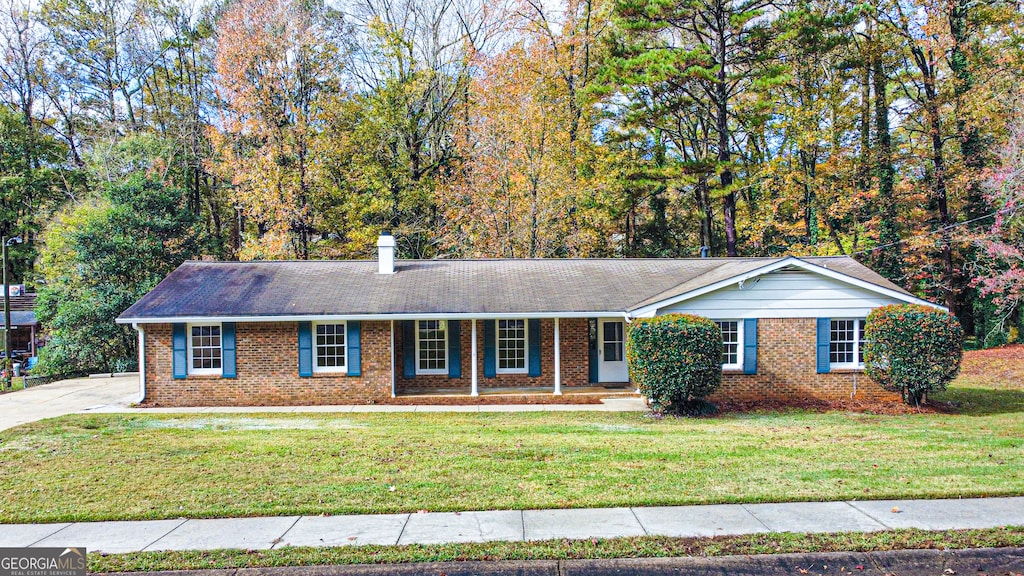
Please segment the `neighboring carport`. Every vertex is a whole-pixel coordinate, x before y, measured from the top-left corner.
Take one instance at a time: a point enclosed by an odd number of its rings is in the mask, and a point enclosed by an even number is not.
[[[37,335],[39,324],[33,311],[12,310],[10,313],[12,329],[11,334],[11,348],[13,352],[26,356],[37,356]],[[0,314],[0,338],[6,328],[2,314]]]

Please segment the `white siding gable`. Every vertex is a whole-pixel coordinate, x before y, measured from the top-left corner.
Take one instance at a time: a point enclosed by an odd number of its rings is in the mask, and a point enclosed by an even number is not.
[[[864,318],[873,309],[884,305],[904,303],[902,301],[811,272],[800,270],[781,270],[768,273],[745,281],[741,287],[735,282],[718,290],[659,309],[656,314],[675,313],[690,313],[714,319],[770,318]]]

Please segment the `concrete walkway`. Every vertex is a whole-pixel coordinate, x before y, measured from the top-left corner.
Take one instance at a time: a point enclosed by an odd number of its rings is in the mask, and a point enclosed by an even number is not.
[[[112,405],[126,407],[137,399],[139,386],[138,374],[116,377],[82,378],[59,381],[22,390],[0,394],[0,431],[23,424],[40,420]]]
[[[934,530],[1024,526],[1024,497],[982,499],[875,501],[594,509],[541,510],[336,516],[307,516],[219,519],[185,519],[28,525],[0,525],[0,547],[51,547],[84,546],[90,551],[119,552],[168,550],[245,549],[266,549],[290,546],[337,546],[370,544],[391,545],[604,538],[652,535],[679,537],[700,537],[779,532],[815,533],[828,532],[868,532],[904,528]]]

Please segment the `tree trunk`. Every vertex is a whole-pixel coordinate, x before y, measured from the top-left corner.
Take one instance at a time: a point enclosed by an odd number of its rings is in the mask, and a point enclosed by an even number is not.
[[[701,215],[700,224],[700,236],[701,246],[708,246],[710,256],[715,254],[715,249],[713,235],[713,210],[710,197],[710,190],[706,178],[701,178],[694,187],[695,202]]]
[[[872,54],[872,80],[875,96],[876,152],[875,172],[878,182],[878,198],[880,218],[876,264],[878,272],[891,281],[901,285],[905,282],[897,218],[897,203],[894,197],[895,172],[892,160],[892,144],[888,117],[889,107],[887,92],[887,77],[882,59],[882,48],[876,44]]]
[[[974,87],[975,79],[969,63],[967,51],[974,42],[974,30],[968,18],[971,4],[977,0],[949,0],[949,23],[953,44],[949,57],[950,68],[953,75],[956,123],[962,158],[969,177],[964,213],[967,220],[974,220],[986,214],[989,208],[983,194],[981,176],[988,163],[983,141],[977,128],[968,120],[964,98]],[[976,293],[969,285],[969,280],[962,274],[954,288],[961,313],[959,317],[966,335],[978,335],[972,305]],[[974,261],[976,251],[972,245],[963,258],[968,262]],[[967,226],[969,231],[977,232],[983,224],[975,223]]]
[[[867,193],[871,186],[871,168],[872,164],[871,153],[872,148],[871,141],[871,62],[866,58],[863,67],[863,75],[861,79],[861,105],[859,126],[860,130],[860,153],[858,161],[856,181],[858,190],[862,195]],[[853,225],[854,234],[851,248],[854,253],[858,251],[860,224],[867,219],[871,206],[862,206],[855,214],[855,221]]]
[[[717,16],[718,48],[718,69],[715,86],[716,128],[718,135],[718,160],[720,167],[720,184],[723,190],[728,190],[723,199],[723,213],[726,237],[726,247],[727,257],[738,257],[736,223],[736,193],[730,190],[733,184],[733,174],[729,165],[731,161],[731,152],[730,133],[728,123],[728,90],[726,68],[727,53],[726,48],[726,29],[728,25],[724,9],[720,8]]]
[[[944,142],[942,134],[942,123],[936,86],[935,63],[921,47],[915,47],[912,51],[922,77],[925,98],[924,109],[929,128],[933,171],[931,182],[931,195],[939,215],[939,225],[941,238],[940,259],[943,270],[940,288],[945,304],[952,314],[957,314],[957,301],[955,287],[956,282],[950,228],[952,221],[948,206],[946,174],[946,165],[944,155]]]

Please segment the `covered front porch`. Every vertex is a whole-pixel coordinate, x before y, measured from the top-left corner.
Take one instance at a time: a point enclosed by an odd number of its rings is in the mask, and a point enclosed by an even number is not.
[[[398,320],[392,322],[392,397],[409,402],[445,402],[452,398],[479,398],[481,403],[500,403],[507,398],[523,403],[595,403],[611,395],[635,395],[635,390],[630,386],[625,351],[626,318],[620,317],[559,317],[532,318],[489,318]]]

